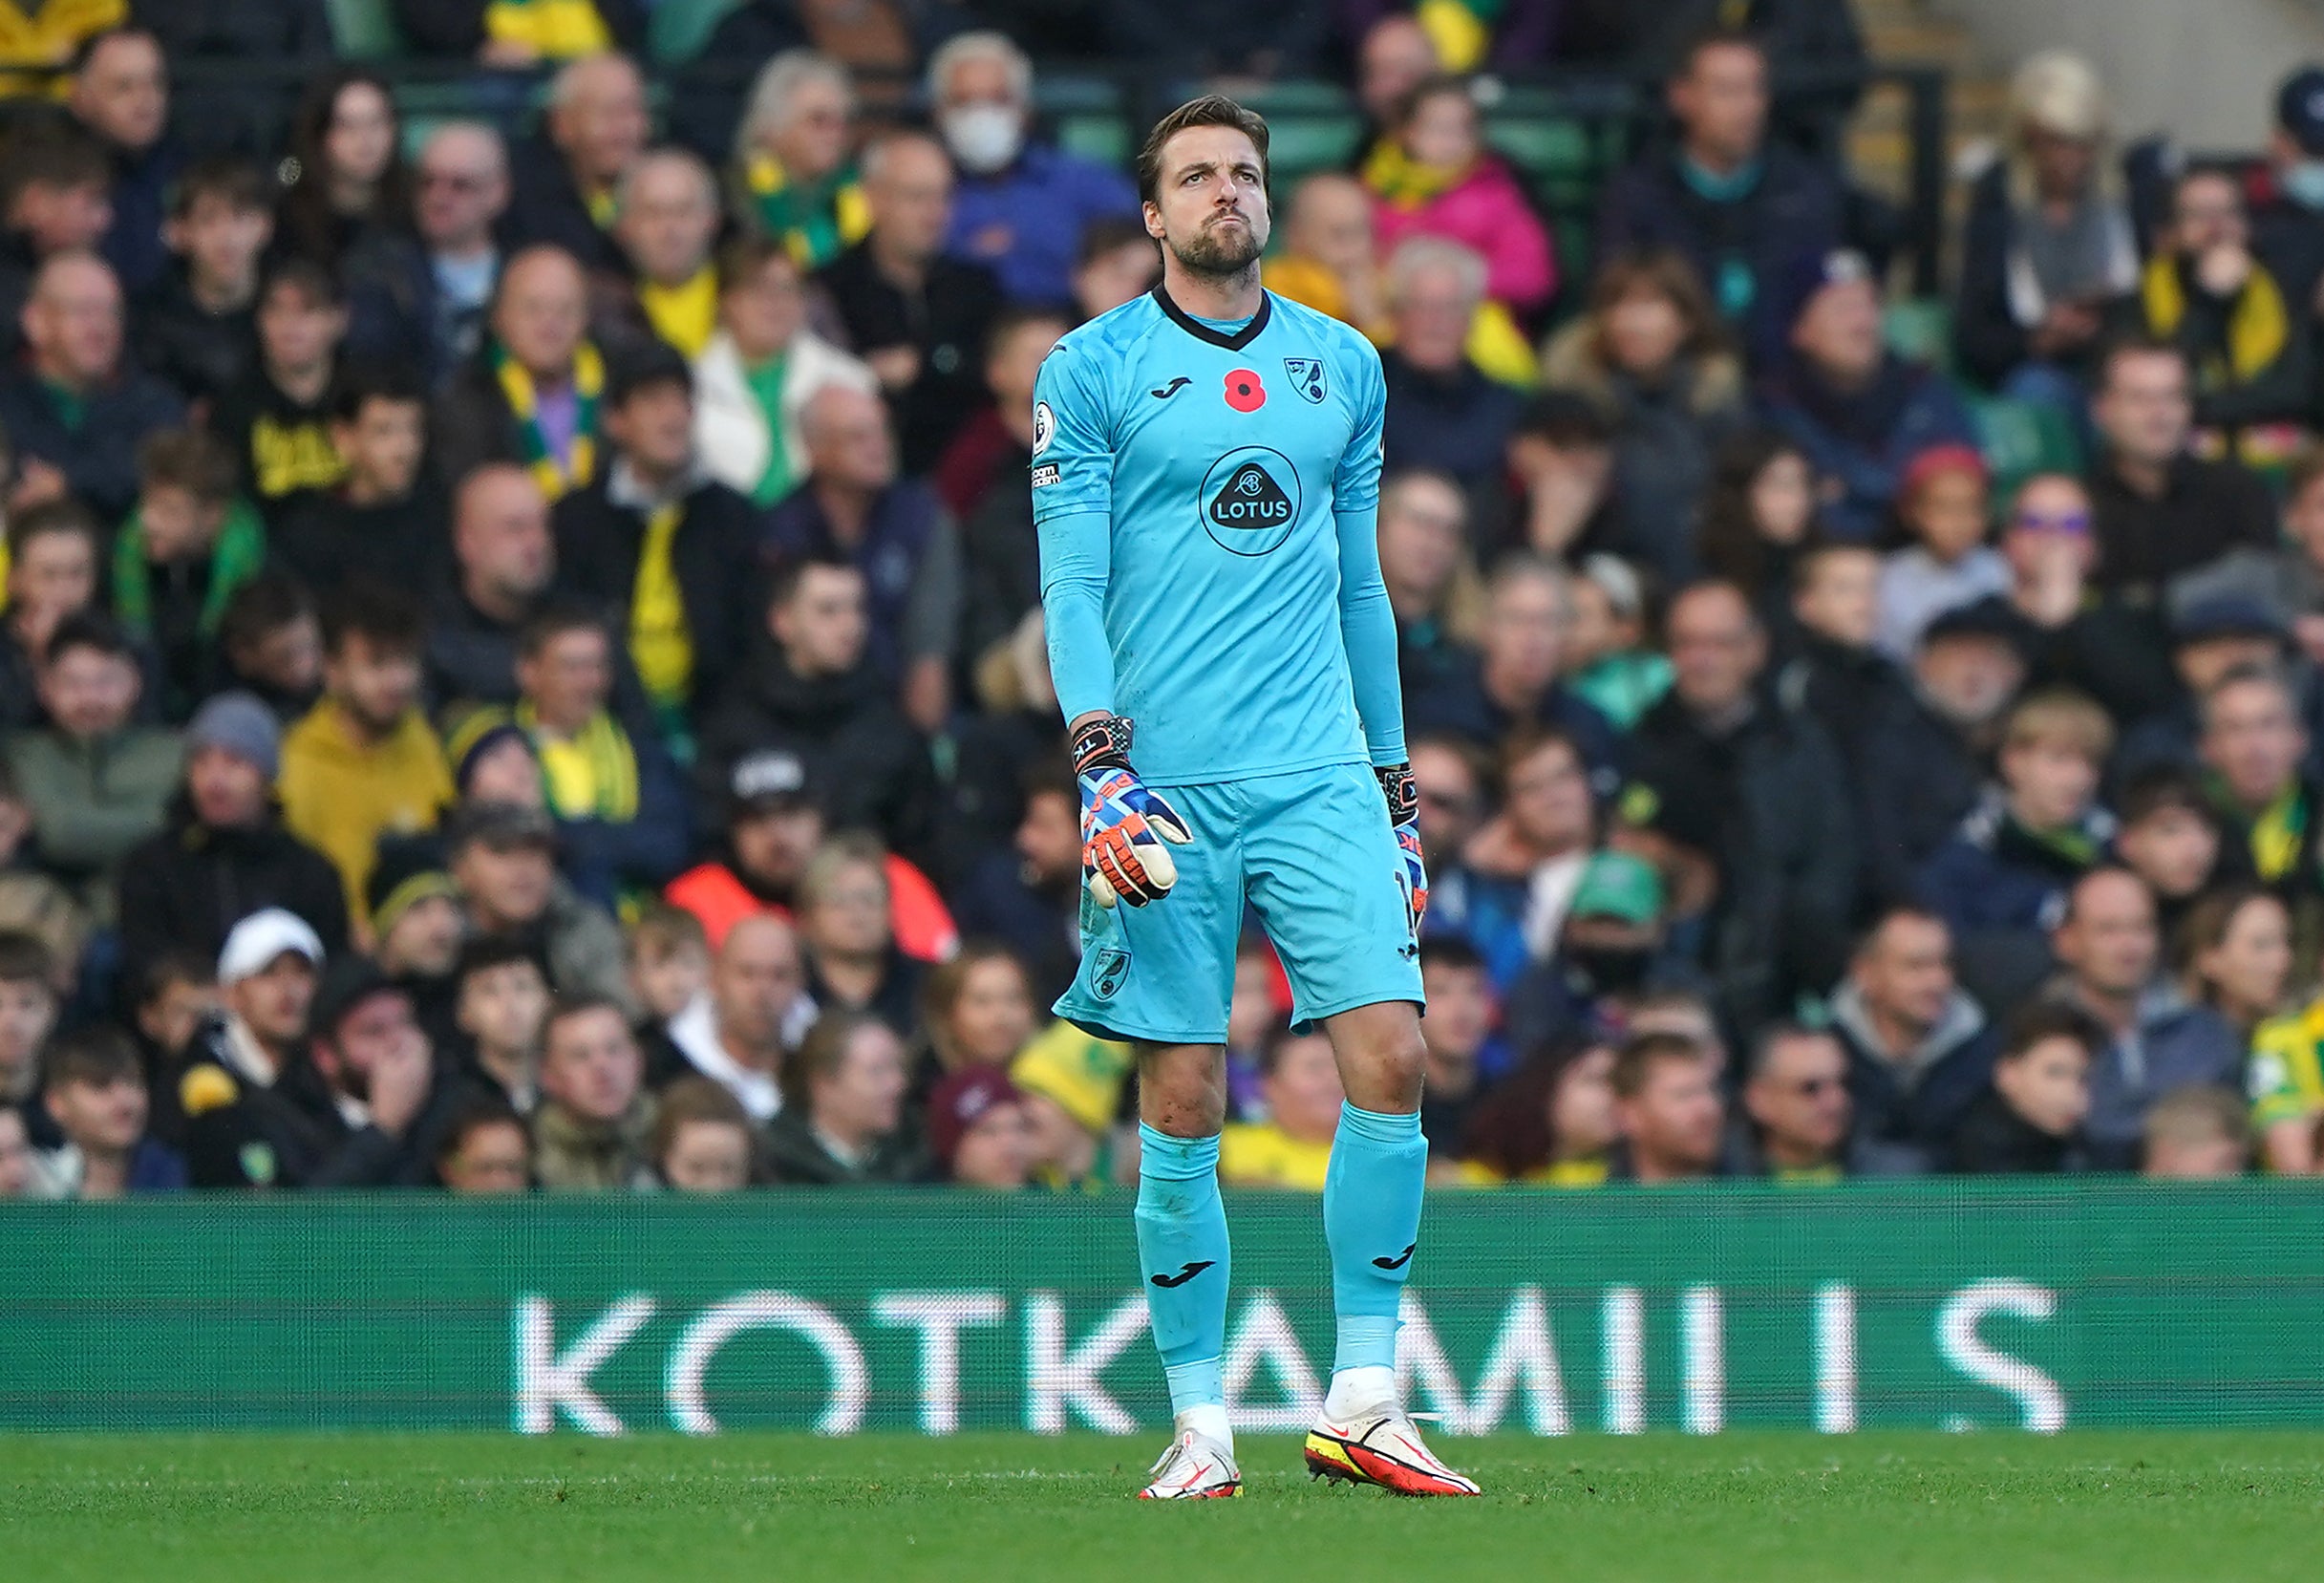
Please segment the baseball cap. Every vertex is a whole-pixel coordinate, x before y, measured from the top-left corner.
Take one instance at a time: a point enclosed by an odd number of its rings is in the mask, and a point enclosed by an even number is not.
[[[940,1083],[930,1096],[928,1129],[931,1149],[948,1175],[951,1172],[961,1142],[977,1122],[997,1106],[1021,1101],[1022,1095],[1005,1071],[997,1067],[978,1066],[956,1072]]]
[[[273,714],[251,693],[237,690],[220,694],[207,699],[196,713],[186,728],[185,744],[188,755],[204,748],[221,748],[258,768],[270,782],[277,776],[280,764],[280,727]]]
[[[1987,638],[2015,645],[2021,633],[2022,618],[2000,597],[1992,595],[1943,611],[1928,623],[1921,633],[1920,646],[1924,648],[1941,641],[1962,637]]]
[[[1640,858],[1625,851],[1606,850],[1595,853],[1587,864],[1568,910],[1574,920],[1608,918],[1637,927],[1651,926],[1661,914],[1664,899],[1663,887],[1656,869]]]
[[[528,845],[554,847],[556,831],[549,816],[543,810],[510,802],[484,802],[461,803],[445,824],[445,845],[448,854],[457,855],[472,844],[480,844],[499,852]]]
[[[217,974],[221,987],[232,985],[258,974],[285,954],[298,954],[319,970],[325,961],[325,949],[315,931],[302,918],[283,908],[268,908],[241,919],[230,931],[219,956]]]
[[[1050,1098],[1088,1132],[1101,1133],[1112,1123],[1119,1104],[1122,1089],[1134,1059],[1130,1045],[1097,1038],[1062,1018],[1026,1045],[1011,1064],[1008,1074],[1020,1091]]]
[[[2173,643],[2189,644],[2231,637],[2256,637],[2281,642],[2289,635],[2282,620],[2261,601],[2248,596],[2231,594],[2212,597],[2192,603],[2176,612],[2170,628]]]
[[[748,753],[736,761],[729,775],[729,794],[736,812],[750,813],[800,807],[815,802],[817,791],[806,759],[794,750],[768,747]]]
[[[2276,98],[2277,126],[2309,157],[2324,157],[2324,67],[2311,64],[2296,70],[2280,84]]]

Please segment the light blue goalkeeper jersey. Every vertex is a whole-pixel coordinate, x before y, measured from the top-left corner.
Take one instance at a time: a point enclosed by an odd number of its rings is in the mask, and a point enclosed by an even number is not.
[[[1377,353],[1351,327],[1268,293],[1250,321],[1229,332],[1186,315],[1159,289],[1070,332],[1042,363],[1036,385],[1031,481],[1052,668],[1064,717],[1105,709],[1136,722],[1132,762],[1150,785],[1201,784],[1349,762],[1394,763],[1405,759],[1393,616],[1379,571],[1375,524],[1385,394]]]

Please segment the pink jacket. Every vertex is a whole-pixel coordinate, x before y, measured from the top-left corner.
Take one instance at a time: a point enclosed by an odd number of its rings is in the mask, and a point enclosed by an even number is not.
[[[1457,242],[1479,253],[1487,263],[1487,295],[1520,312],[1531,312],[1546,304],[1557,285],[1557,274],[1551,240],[1505,164],[1488,155],[1457,185],[1411,208],[1375,199],[1375,226],[1380,256],[1385,260],[1407,236],[1430,235]]]

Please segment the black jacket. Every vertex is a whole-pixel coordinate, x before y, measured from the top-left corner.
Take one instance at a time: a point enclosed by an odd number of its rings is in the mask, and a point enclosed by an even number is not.
[[[763,620],[762,588],[755,574],[758,513],[747,500],[722,483],[704,480],[688,492],[671,553],[694,652],[693,706],[696,715],[714,705]],[[555,505],[552,519],[561,581],[573,593],[624,616],[629,608],[647,526],[646,512],[615,502],[610,495],[613,469],[608,466],[589,487],[568,494]]]
[[[1947,1168],[1961,1174],[2039,1174],[2079,1170],[2088,1165],[2079,1137],[2062,1138],[2038,1130],[2013,1112],[1998,1093],[1989,1088],[1965,1113],[1952,1138]]]
[[[852,350],[860,356],[904,345],[920,353],[915,380],[890,397],[897,414],[902,467],[908,473],[927,473],[964,422],[991,399],[985,381],[985,341],[1005,299],[998,279],[984,265],[940,256],[930,263],[921,290],[908,293],[879,273],[867,241],[857,243],[824,267],[817,277],[845,327]]]
[[[69,426],[52,393],[30,367],[16,367],[0,375],[0,422],[20,460],[38,459],[62,472],[75,496],[107,524],[117,524],[129,513],[139,497],[138,448],[152,432],[182,425],[186,407],[177,393],[149,375],[126,367],[113,380],[90,393],[78,424]]]
[[[117,879],[124,970],[133,983],[139,970],[172,946],[214,959],[235,922],[268,906],[285,908],[309,922],[334,957],[347,945],[350,912],[337,869],[326,857],[288,832],[271,812],[264,824],[245,829],[213,829],[198,822],[182,791],[173,803],[165,828],[133,849],[123,862]]]
[[[763,1166],[769,1181],[789,1185],[847,1185],[910,1181],[915,1173],[911,1151],[894,1137],[875,1146],[864,1161],[852,1166],[840,1161],[824,1146],[798,1107],[790,1107],[776,1115],[764,1136]]]
[[[209,417],[212,431],[237,458],[246,494],[264,510],[270,525],[286,504],[333,485],[345,469],[330,437],[330,395],[328,388],[314,403],[300,402],[279,388],[261,363],[254,363],[237,385],[224,394]]]
[[[1982,754],[1951,724],[1917,695],[1908,695],[1901,708],[1881,717],[1864,741],[1857,761],[1866,882],[1876,903],[1905,902],[1915,898],[1917,870],[1951,835],[1974,805],[1987,777]]]
[[[259,354],[253,305],[217,314],[203,307],[194,298],[182,264],[167,270],[133,317],[132,345],[139,361],[159,378],[212,410],[257,366]]]
[[[432,717],[442,721],[464,706],[482,704],[513,706],[520,696],[514,670],[522,625],[535,611],[513,623],[501,623],[476,608],[455,583],[439,587],[426,608],[423,687]],[[635,737],[654,735],[653,716],[624,644],[613,645],[614,685],[609,706],[617,720]]]
[[[1030,454],[1013,446],[993,471],[993,483],[960,525],[963,591],[959,649],[964,663],[972,669],[989,649],[1011,635],[1025,614],[1040,605],[1039,554],[1028,483]]]
[[[511,203],[500,225],[504,254],[540,243],[559,246],[572,254],[588,273],[602,272],[629,276],[631,267],[610,234],[597,225],[561,153],[543,138],[521,141],[509,151],[512,175]],[[447,468],[447,477],[459,476]]]
[[[431,587],[451,568],[451,551],[447,503],[437,490],[425,483],[402,500],[365,506],[351,505],[338,492],[309,495],[282,504],[267,524],[270,556],[322,596],[348,583],[366,581],[408,588]]]

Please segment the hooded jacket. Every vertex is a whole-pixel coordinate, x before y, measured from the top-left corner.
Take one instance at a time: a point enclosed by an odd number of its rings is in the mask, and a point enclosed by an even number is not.
[[[290,833],[271,806],[257,825],[215,829],[201,823],[182,790],[172,802],[164,829],[135,848],[122,863],[118,886],[123,969],[133,983],[143,967],[173,946],[214,959],[235,922],[265,908],[279,907],[292,911],[314,929],[331,958],[346,949],[350,911],[338,872],[324,855]]]

